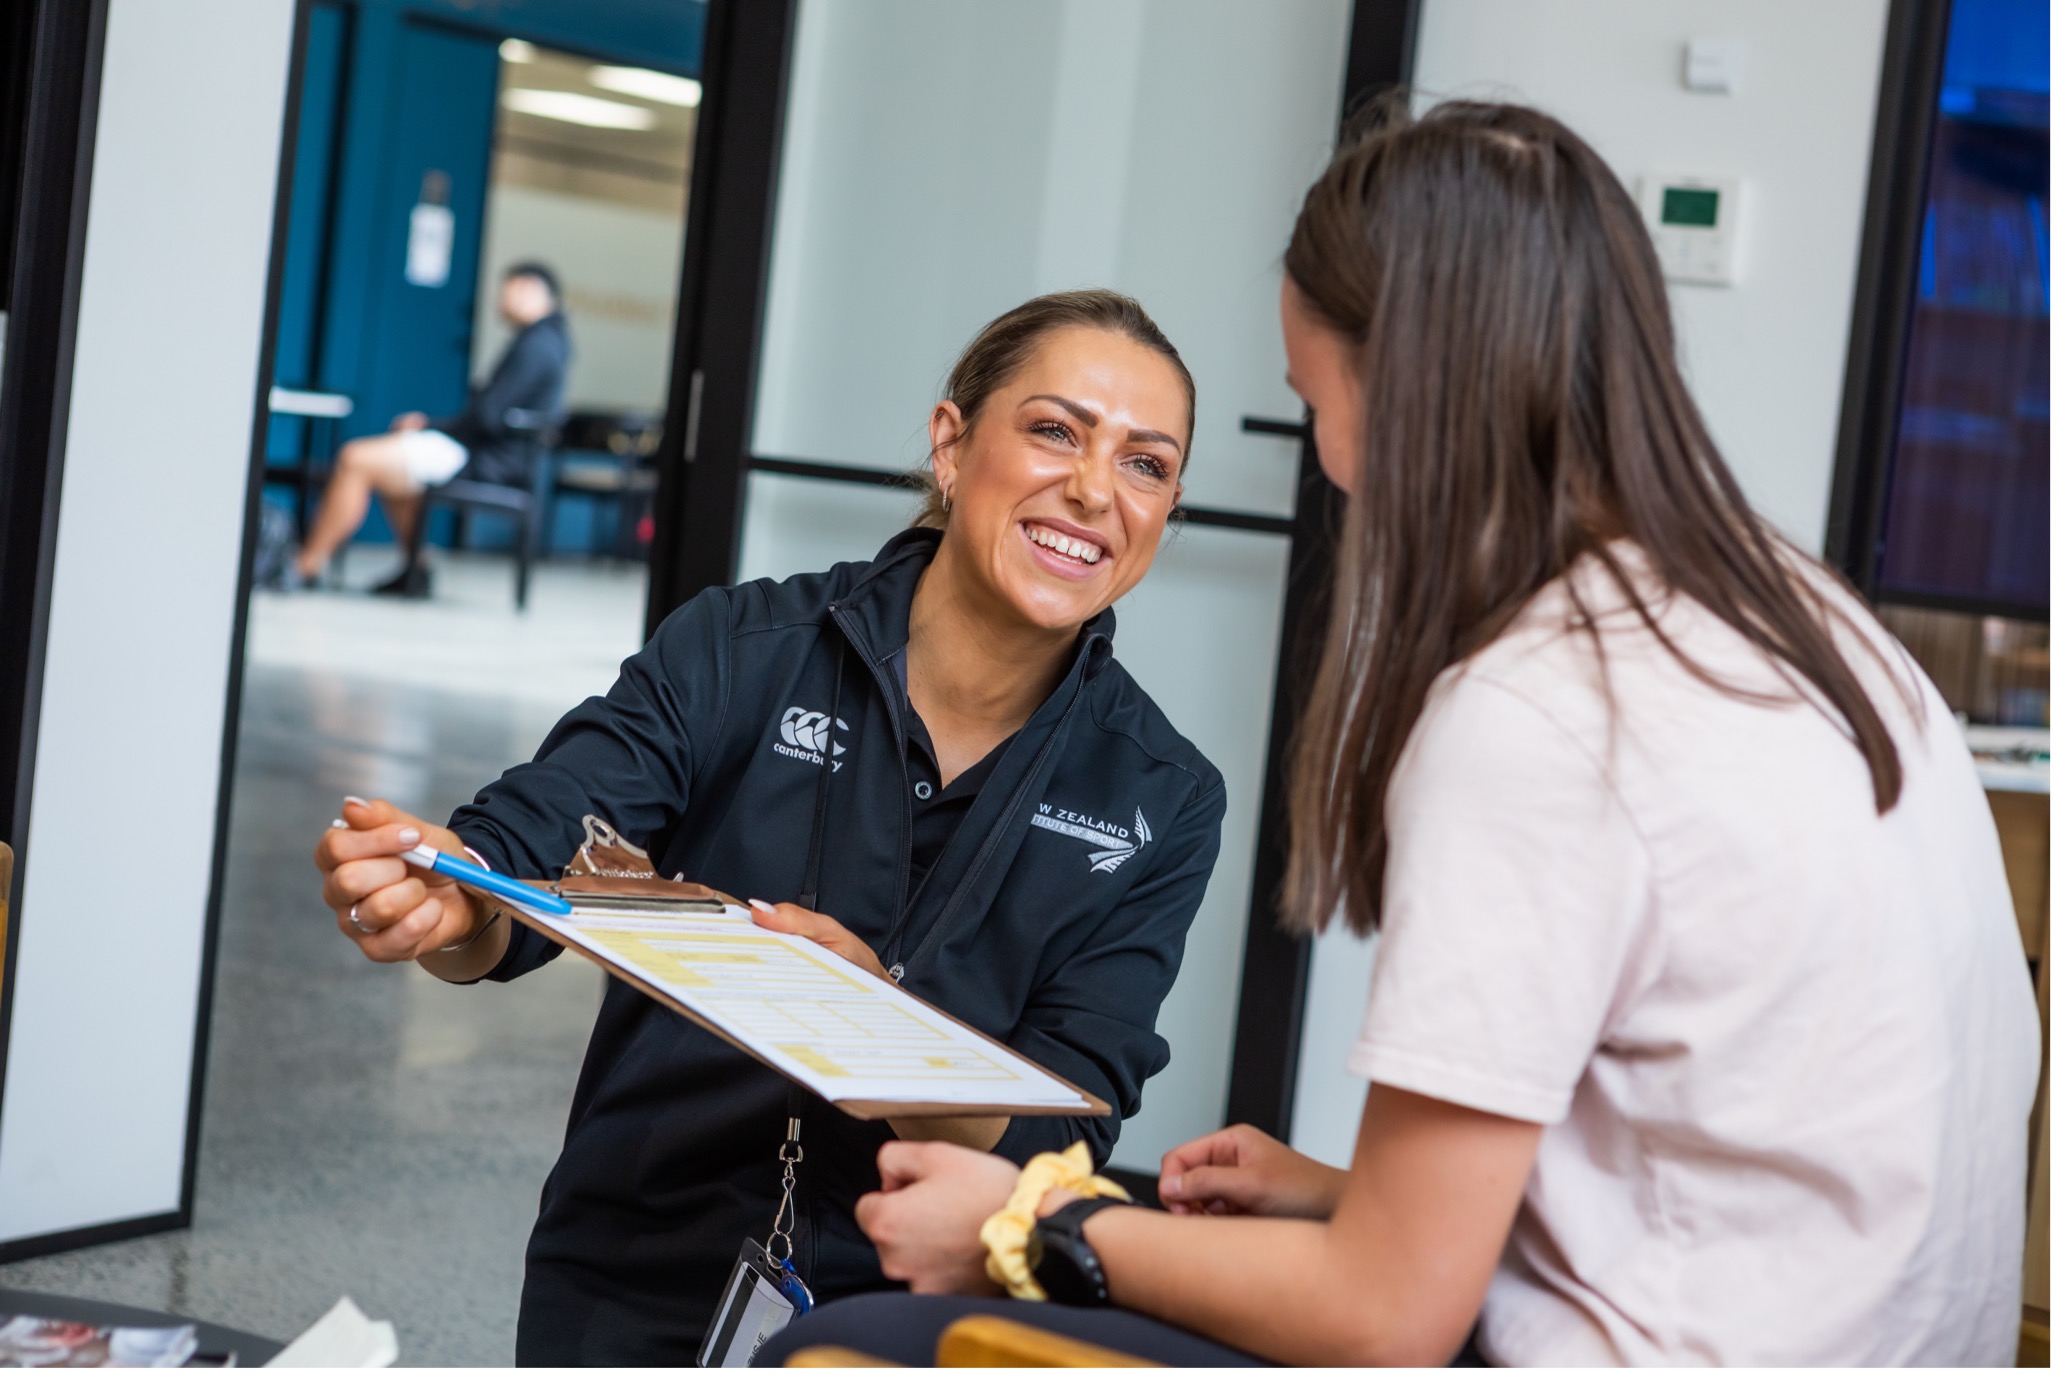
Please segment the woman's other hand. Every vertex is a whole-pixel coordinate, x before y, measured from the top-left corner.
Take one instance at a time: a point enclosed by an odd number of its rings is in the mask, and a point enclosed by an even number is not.
[[[997,1157],[944,1143],[899,1141],[882,1146],[878,1160],[883,1189],[859,1199],[855,1218],[879,1251],[883,1273],[890,1279],[906,1282],[915,1293],[993,1294],[1001,1292],[985,1272],[986,1248],[977,1235],[984,1221],[1006,1204],[1020,1171],[1014,1164]]]
[[[813,941],[882,980],[893,981],[874,951],[833,918],[790,903],[776,905],[754,898],[750,902],[754,922],[762,928],[797,935]],[[892,1118],[888,1124],[904,1140],[948,1142],[981,1151],[989,1150],[1005,1132],[1010,1120],[1006,1115],[926,1118]]]
[[[759,899],[750,899],[754,923],[765,929],[801,936],[818,944],[881,979],[891,982],[890,977],[874,951],[865,943],[832,917],[790,903],[772,904]]]
[[[375,962],[409,961],[470,939],[487,918],[479,902],[446,877],[414,868],[397,857],[423,843],[454,856],[466,855],[455,833],[402,812],[385,801],[347,798],[342,812],[345,825],[327,830],[315,851],[315,862],[324,875],[323,901],[335,911],[339,930]]]
[[[1348,1173],[1329,1167],[1297,1152],[1252,1126],[1239,1124],[1210,1134],[1168,1152],[1161,1163],[1159,1193],[1167,1209],[1176,1214],[1240,1214],[1326,1220],[1334,1213]]]

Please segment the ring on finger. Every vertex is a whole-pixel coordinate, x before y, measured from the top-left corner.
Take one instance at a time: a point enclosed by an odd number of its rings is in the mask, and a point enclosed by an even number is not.
[[[349,925],[362,935],[369,936],[377,934],[376,930],[365,926],[358,917],[358,903],[353,903],[346,915],[346,919]]]

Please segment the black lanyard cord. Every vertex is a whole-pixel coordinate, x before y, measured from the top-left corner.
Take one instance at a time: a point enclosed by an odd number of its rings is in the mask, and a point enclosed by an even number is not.
[[[847,644],[841,631],[832,620],[825,621],[828,632],[836,637],[837,645],[828,719],[825,723],[815,810],[801,892],[796,899],[797,905],[812,910],[818,910],[821,864],[831,779],[835,771],[836,735]]]

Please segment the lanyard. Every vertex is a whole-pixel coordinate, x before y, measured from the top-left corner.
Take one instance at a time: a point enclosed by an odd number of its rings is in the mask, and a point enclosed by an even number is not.
[[[806,866],[800,894],[796,898],[797,906],[818,911],[821,862],[831,777],[836,770],[834,760],[837,748],[835,737],[840,707],[840,695],[845,664],[846,642],[839,628],[831,622],[828,627],[838,643],[824,748],[820,751],[822,760]],[[797,1136],[797,1120],[793,1127]]]
[[[787,1138],[779,1147],[778,1157],[783,1164],[780,1200],[765,1248],[772,1261],[788,1273],[793,1271],[792,1259],[795,1251],[792,1227],[798,1223],[794,1194],[797,1180],[795,1166],[803,1160],[804,1153],[799,1141],[801,1122],[797,1115],[788,1119]]]

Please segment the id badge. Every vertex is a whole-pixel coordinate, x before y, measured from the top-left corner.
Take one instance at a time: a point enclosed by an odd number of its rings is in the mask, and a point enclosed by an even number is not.
[[[812,1298],[790,1266],[774,1263],[765,1248],[755,1240],[746,1239],[698,1357],[702,1368],[746,1368],[763,1343],[812,1306]]]

